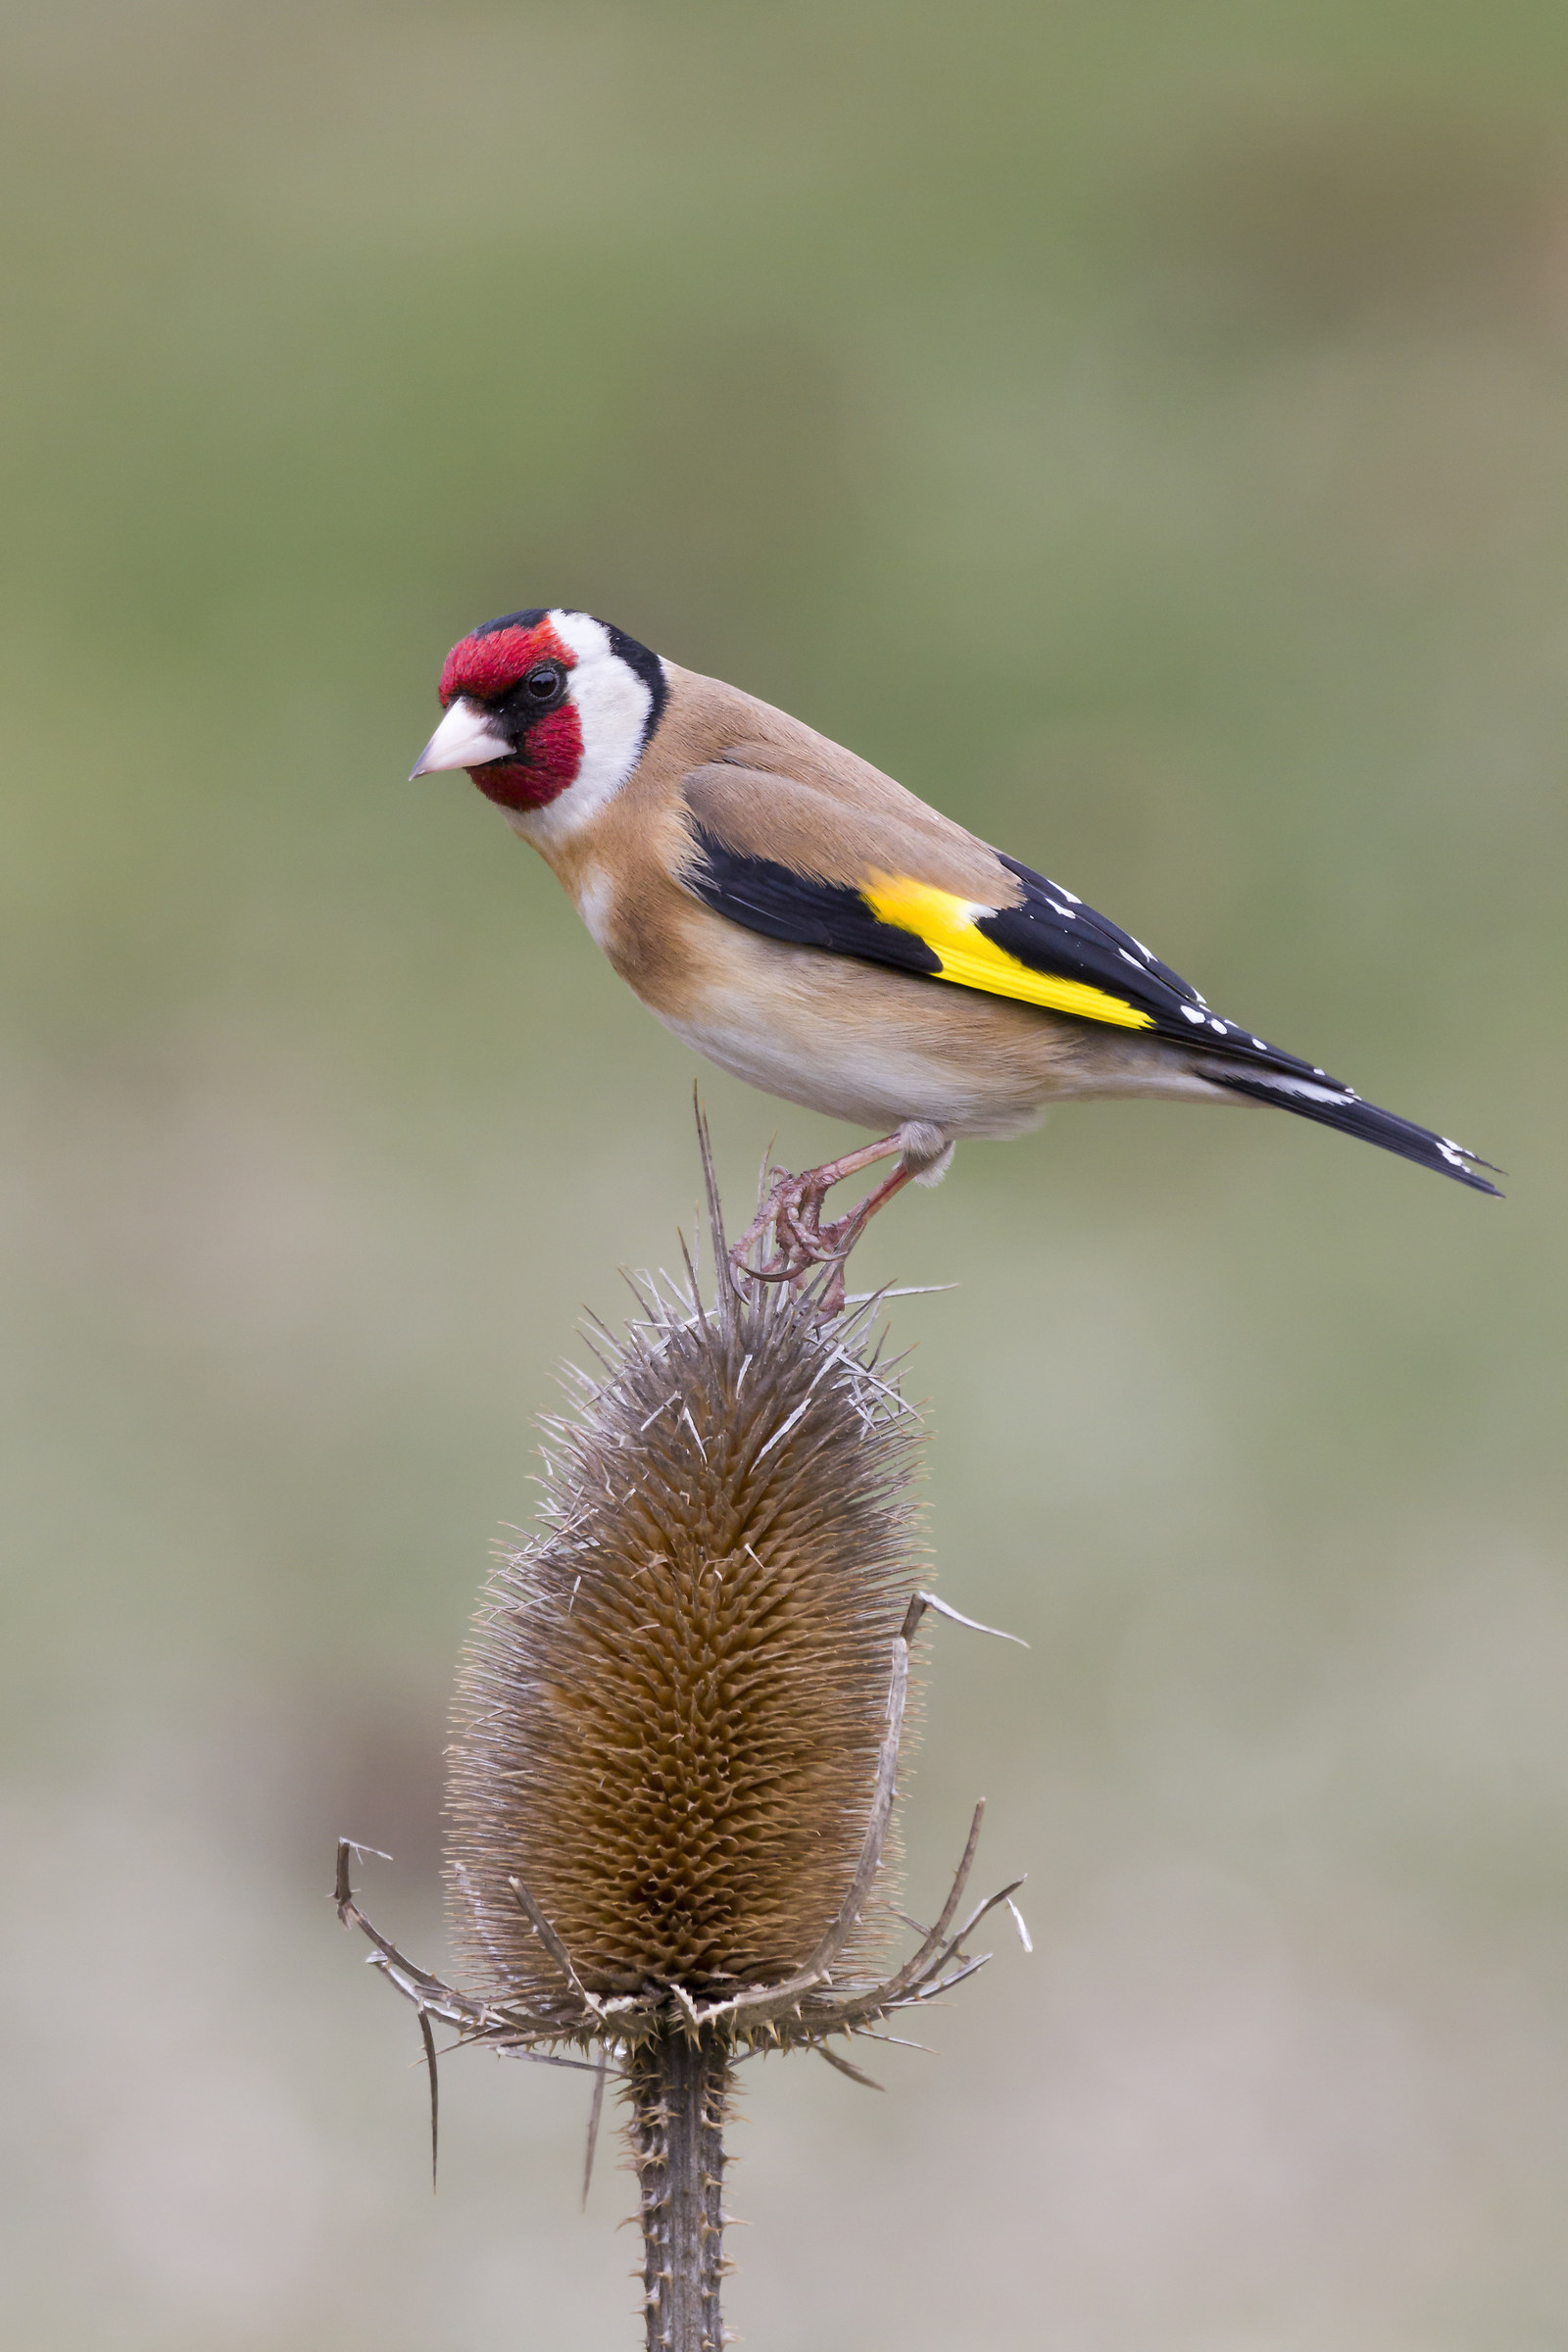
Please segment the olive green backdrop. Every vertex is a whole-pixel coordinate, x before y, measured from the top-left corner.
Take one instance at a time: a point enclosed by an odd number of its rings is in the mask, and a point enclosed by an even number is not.
[[[807,2059],[753,2070],[736,2137],[733,2324],[760,2352],[1537,2352],[1568,2328],[1564,1838],[1562,877],[1568,702],[1568,19],[1544,0],[1145,0],[534,6],[14,4],[2,28],[4,860],[7,1599],[7,2340],[38,2352],[633,2344],[629,2180],[607,2162],[579,2220],[580,2079],[468,2058],[446,2071],[446,2167],[431,2200],[413,2021],[337,1931],[325,1896],[340,1829],[396,1854],[365,1880],[373,1913],[433,1959],[444,1704],[488,1544],[532,1511],[533,1427],[582,1304],[618,1314],[617,1264],[669,1261],[696,1196],[689,1057],[617,984],[548,875],[461,778],[407,783],[447,644],[499,609],[575,602],[798,712],[1116,915],[1235,1015],[1507,1167],[1502,1204],[1277,1114],[1111,1105],[1064,1111],[1022,1144],[965,1147],[943,1190],[902,1200],[863,1250],[865,1275],[960,1286],[895,1309],[930,1417],[934,1543],[951,1599],[1030,1638],[1028,1654],[941,1629],[910,1819],[911,1904],[927,1906],[977,1791],[993,1799],[984,1873],[1028,1867],[1034,1960],[1008,1946],[870,2096]],[[771,1134],[794,1165],[851,1138],[712,1074],[703,1084],[737,1206]]]

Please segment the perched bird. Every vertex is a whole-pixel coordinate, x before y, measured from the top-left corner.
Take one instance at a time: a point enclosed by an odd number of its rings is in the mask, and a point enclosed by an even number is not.
[[[611,625],[578,611],[532,609],[488,621],[452,648],[439,680],[444,715],[412,773],[462,768],[552,867],[615,969],[666,1027],[723,1068],[782,1098],[879,1131],[878,1142],[803,1176],[781,1178],[767,1211],[778,1249],[768,1272],[787,1279],[821,1261],[841,1260],[874,1209],[910,1178],[936,1181],[960,1137],[1008,1137],[1035,1125],[1051,1102],[1084,1096],[1269,1102],[1378,1145],[1483,1192],[1494,1192],[1462,1146],[1363,1101],[1349,1088],[1223,1016],[1141,943],[1055,883],[988,845],[849,751],[749,694],[666,662]],[[895,1169],[849,1217],[822,1224],[822,1196],[838,1180],[896,1153]]]

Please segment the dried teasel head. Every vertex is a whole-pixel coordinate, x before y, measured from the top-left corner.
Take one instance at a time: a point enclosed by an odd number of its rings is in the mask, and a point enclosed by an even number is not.
[[[655,1289],[621,1340],[596,1335],[604,1371],[552,1432],[544,1532],[493,1570],[461,1673],[450,1760],[448,1875],[455,1934],[469,1981],[488,2002],[535,2006],[562,1993],[562,1946],[586,1996],[635,2003],[678,1991],[711,2003],[737,1988],[786,1983],[810,1960],[851,1892],[875,1801],[887,1721],[890,1653],[916,1581],[921,1545],[910,1495],[920,1426],[866,1350],[867,1309],[821,1327],[813,1303],[787,1287],[721,1282],[718,1304]],[[885,1851],[871,1903],[861,1902],[833,1973],[863,1977],[892,1924]]]
[[[711,1308],[674,1287],[651,1292],[622,1340],[603,1334],[602,1372],[555,1433],[543,1532],[493,1570],[460,1677],[450,1773],[449,1894],[470,1990],[451,1986],[398,1950],[362,1912],[351,1886],[352,1843],[339,1840],[335,1896],[340,1919],[368,1937],[374,1963],[416,2009],[430,2080],[433,2163],[438,2110],[435,2023],[471,2043],[594,2075],[588,2168],[612,2064],[626,2099],[643,2242],[643,2308],[649,2352],[712,2352],[729,2338],[721,2321],[723,2122],[734,2066],[763,2048],[808,2047],[859,2082],[869,2080],[829,2043],[874,2033],[891,2015],[941,1996],[987,1962],[966,1940],[1020,1881],[957,1917],[980,1835],[981,1805],[948,1895],[927,1930],[892,1911],[888,1843],[914,1635],[927,1608],[958,1614],[914,1586],[920,1546],[910,1496],[920,1427],[867,1343],[874,1302],[844,1312],[834,1267],[813,1295],[728,1264],[703,1130],[719,1296]],[[885,1974],[881,1952],[896,1924],[914,1932],[916,1948]]]

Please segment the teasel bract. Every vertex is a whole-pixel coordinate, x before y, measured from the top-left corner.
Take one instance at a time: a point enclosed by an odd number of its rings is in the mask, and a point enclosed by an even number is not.
[[[435,2099],[434,2019],[468,2041],[594,2071],[589,2162],[607,2070],[619,2074],[640,2195],[647,2345],[674,2352],[716,2352],[721,2343],[723,2122],[735,2066],[760,2050],[808,2047],[865,2082],[831,2040],[869,2033],[892,2011],[935,1996],[984,1962],[964,1940],[1009,1886],[955,1929],[982,1811],[942,1912],[900,1966],[890,1826],[915,1627],[935,1597],[920,1591],[921,1530],[911,1495],[921,1424],[877,1357],[875,1297],[823,1319],[819,1294],[730,1271],[704,1137],[716,1297],[707,1305],[689,1257],[684,1281],[636,1285],[638,1311],[620,1337],[593,1328],[599,1376],[579,1375],[573,1412],[550,1423],[541,1532],[493,1568],[460,1672],[449,1769],[447,1875],[454,1939],[470,1988],[459,1992],[408,1960],[368,1924],[350,1891],[348,1843],[339,1847],[339,1913],[369,1936],[378,1964],[417,2008]]]

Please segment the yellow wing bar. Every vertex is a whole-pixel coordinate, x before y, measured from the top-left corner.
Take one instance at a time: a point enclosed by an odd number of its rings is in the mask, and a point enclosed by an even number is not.
[[[941,977],[960,985],[1083,1017],[1139,1030],[1154,1027],[1152,1014],[1092,985],[1037,970],[996,945],[975,927],[978,921],[996,910],[911,879],[873,871],[861,886],[860,895],[878,920],[915,935],[938,956]]]

